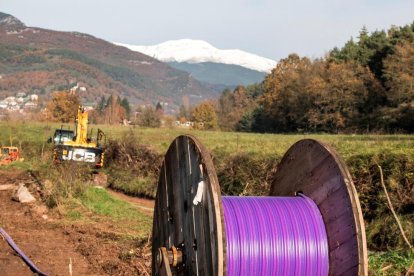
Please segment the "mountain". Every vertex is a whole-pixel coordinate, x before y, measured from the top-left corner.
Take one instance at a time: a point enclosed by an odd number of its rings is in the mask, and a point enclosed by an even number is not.
[[[253,70],[237,65],[227,64],[208,62],[197,63],[177,62],[168,62],[168,64],[174,68],[190,73],[192,77],[207,84],[222,85],[231,87],[239,85],[247,85],[258,82],[261,82],[264,78],[266,74],[265,73]]]
[[[125,48],[87,34],[75,32],[63,32],[33,27],[28,27],[16,18],[4,13],[0,13],[0,97],[8,96],[16,92],[39,93],[46,98],[53,90],[70,88],[78,83],[86,88],[86,92],[80,92],[80,96],[86,101],[95,102],[103,96],[114,94],[125,97],[133,104],[144,103],[153,103],[159,101],[167,102],[176,107],[182,104],[183,98],[196,99],[200,100],[218,96],[216,92],[195,79],[185,72],[174,68],[149,56]]]
[[[262,81],[265,75],[271,71],[276,65],[275,61],[253,54],[239,50],[224,50],[218,49],[206,42],[201,40],[182,39],[169,41],[157,45],[149,46],[140,46],[118,43],[114,44],[121,45],[135,51],[140,52],[164,62],[168,62],[171,66],[188,72],[198,80],[212,84],[232,85],[236,85],[240,84],[245,85]]]

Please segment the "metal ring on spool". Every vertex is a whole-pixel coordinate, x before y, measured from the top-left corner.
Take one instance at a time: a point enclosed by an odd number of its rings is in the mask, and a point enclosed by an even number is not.
[[[174,140],[166,154],[160,174],[153,220],[152,275],[159,275],[163,274],[157,263],[158,250],[164,246],[171,253],[174,246],[182,255],[182,262],[170,268],[173,275],[226,275],[226,243],[223,212],[220,189],[215,170],[209,153],[194,136],[179,136]],[[364,224],[357,194],[346,166],[331,147],[315,140],[305,139],[294,144],[283,157],[270,190],[270,196],[292,196],[301,191],[316,203],[322,215],[328,236],[329,256],[329,275],[368,275],[366,242]]]

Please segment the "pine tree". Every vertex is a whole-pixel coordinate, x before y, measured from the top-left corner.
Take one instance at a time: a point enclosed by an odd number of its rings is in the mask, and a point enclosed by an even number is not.
[[[131,111],[130,105],[127,98],[123,98],[120,104],[124,109],[127,117],[129,120]]]

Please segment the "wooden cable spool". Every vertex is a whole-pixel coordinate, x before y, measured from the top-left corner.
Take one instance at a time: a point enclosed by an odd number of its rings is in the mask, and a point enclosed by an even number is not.
[[[153,222],[152,265],[152,275],[225,275],[227,271],[226,264],[226,237],[224,225],[223,209],[220,188],[214,166],[209,153],[194,136],[184,135],[176,138],[168,148],[160,173]],[[347,167],[331,147],[315,140],[305,139],[294,144],[287,152],[279,165],[270,190],[270,196],[293,196],[298,192],[302,192],[316,203],[323,218],[328,239],[329,255],[329,275],[368,275],[366,242],[364,224],[358,197]]]

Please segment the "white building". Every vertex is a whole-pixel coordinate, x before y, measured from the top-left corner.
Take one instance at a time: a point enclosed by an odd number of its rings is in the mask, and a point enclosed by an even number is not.
[[[33,94],[29,95],[30,102],[31,101],[33,102],[38,101],[38,95],[36,94]]]
[[[24,104],[24,108],[27,109],[33,109],[37,107],[37,103],[32,102],[28,102]]]
[[[6,109],[8,107],[8,103],[4,101],[0,101],[0,108],[2,109]]]
[[[8,102],[6,103],[16,102],[16,97],[11,96],[6,98],[2,101]]]

